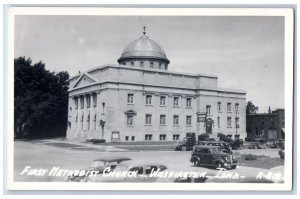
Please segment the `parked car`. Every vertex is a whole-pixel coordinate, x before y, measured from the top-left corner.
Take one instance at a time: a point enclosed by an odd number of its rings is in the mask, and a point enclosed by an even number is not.
[[[183,140],[176,143],[175,146],[175,151],[179,150],[182,151],[192,150],[196,143],[196,140],[191,137],[187,137],[183,138]]]
[[[224,153],[228,153],[233,154],[233,153],[229,144],[223,141],[199,141],[198,143],[199,145],[214,146],[219,146],[222,150]]]
[[[240,150],[244,148],[243,141],[242,139],[237,139],[233,140],[233,141],[231,145],[232,149],[235,150]]]
[[[102,174],[105,169],[109,167],[110,167],[111,171],[113,171],[120,163],[131,160],[130,158],[124,157],[106,157],[108,158],[103,158],[95,159],[91,165],[87,168],[85,169],[80,169],[86,173],[97,174]],[[74,174],[72,175],[67,177],[66,181],[70,182],[86,182],[87,180],[87,175]]]
[[[238,160],[236,160],[233,154],[225,153],[222,150],[219,146],[218,146],[217,146],[195,145],[190,161],[196,166],[210,166],[216,168],[229,168],[234,169],[236,168],[238,164]]]
[[[267,147],[267,146],[266,142],[251,142],[248,148],[251,149],[266,149]]]

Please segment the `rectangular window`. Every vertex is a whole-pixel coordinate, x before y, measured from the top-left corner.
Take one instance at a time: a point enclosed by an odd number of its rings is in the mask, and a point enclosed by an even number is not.
[[[186,101],[186,107],[191,107],[192,105],[192,98],[187,98]]]
[[[179,140],[180,135],[179,134],[175,134],[174,133],[173,138],[174,141]]]
[[[127,124],[128,126],[132,126],[133,124],[133,115],[127,115]]]
[[[164,134],[160,134],[159,138],[161,142],[162,141],[165,141],[166,139],[166,135]]]
[[[129,141],[129,136],[125,136],[125,141]]]
[[[219,129],[220,127],[220,117],[217,117],[217,123]]]
[[[78,109],[78,98],[76,96],[74,99],[75,107],[75,109]]]
[[[206,107],[206,112],[209,116],[211,113],[211,107],[212,106],[208,105]]]
[[[174,115],[173,118],[173,125],[179,125],[179,116],[178,115]]]
[[[235,105],[235,111],[238,111],[239,109],[239,104],[237,102]]]
[[[218,112],[221,112],[221,102],[218,102]]]
[[[192,125],[192,116],[188,115],[187,117],[186,115],[186,125]]]
[[[227,117],[227,127],[231,127],[232,126],[231,123],[231,117]]]
[[[178,107],[179,105],[179,97],[174,97],[173,105],[174,107]]]
[[[85,108],[84,107],[84,96],[80,96],[80,99],[81,109]]]
[[[90,108],[90,95],[86,95],[87,108]]]
[[[146,114],[145,124],[150,125],[151,125],[152,119],[152,115],[150,114]]]
[[[128,94],[127,103],[129,104],[133,104],[134,101],[133,100],[134,94]]]
[[[94,93],[92,96],[93,96],[93,106],[96,107],[97,105],[97,94]]]
[[[147,141],[151,141],[152,139],[152,134],[146,134],[145,137],[146,142]]]
[[[160,115],[160,125],[165,125],[166,123],[166,115]]]
[[[166,106],[166,96],[160,96],[160,106]]]
[[[146,95],[146,105],[151,105],[152,103],[152,95]]]
[[[135,141],[135,136],[132,136],[131,139],[131,141]]]
[[[231,103],[227,103],[227,112],[231,112]]]

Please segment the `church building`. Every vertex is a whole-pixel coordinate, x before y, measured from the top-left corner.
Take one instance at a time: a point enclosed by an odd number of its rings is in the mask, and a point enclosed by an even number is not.
[[[187,136],[196,137],[204,132],[216,137],[219,132],[235,138],[240,138],[244,139],[247,135],[246,130],[246,91],[218,87],[218,77],[213,75],[171,72],[172,66],[163,49],[158,43],[149,38],[144,30],[143,35],[127,45],[118,61],[119,65],[104,65],[80,73],[70,78],[67,139],[104,139],[108,142],[162,141],[169,141],[180,140]]]

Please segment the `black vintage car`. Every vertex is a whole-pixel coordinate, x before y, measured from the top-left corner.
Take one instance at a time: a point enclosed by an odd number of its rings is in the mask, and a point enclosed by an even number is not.
[[[224,153],[220,147],[216,146],[196,145],[193,150],[192,155],[190,161],[196,166],[208,166],[216,168],[229,168],[234,169],[236,168],[238,164],[238,160],[236,160],[233,154],[225,153]]]

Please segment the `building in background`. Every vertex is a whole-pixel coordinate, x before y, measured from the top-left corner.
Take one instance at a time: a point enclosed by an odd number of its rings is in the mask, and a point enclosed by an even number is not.
[[[104,65],[84,72],[70,78],[69,99],[69,118],[67,134],[67,139],[74,139],[78,138],[87,139],[95,138],[104,139],[108,142],[117,141],[127,142],[140,141],[169,141],[178,140],[188,136],[196,137],[200,134],[205,133],[217,136],[217,133],[223,133],[235,137],[246,138],[246,92],[242,90],[218,88],[218,80],[217,76],[201,74],[182,73],[169,71],[170,62],[161,46],[149,38],[144,31],[140,38],[128,44],[118,61],[119,65]]]
[[[246,123],[247,125],[247,137],[251,138],[255,138],[259,137],[264,138],[268,140],[274,140],[285,139],[285,128],[284,130],[285,124],[285,110],[283,109],[278,109],[274,111],[271,112],[270,108],[268,113],[260,113],[247,115]]]

